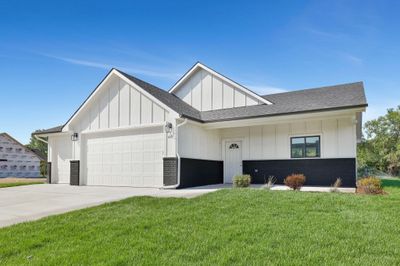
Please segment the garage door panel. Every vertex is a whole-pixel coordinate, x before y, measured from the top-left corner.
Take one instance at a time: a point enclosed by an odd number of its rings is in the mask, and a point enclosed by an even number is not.
[[[162,186],[162,162],[163,152],[165,144],[164,135],[160,129],[157,134],[153,130],[146,134],[137,134],[118,136],[109,136],[103,137],[99,136],[87,139],[87,172],[86,181],[87,185],[107,185],[126,186],[149,187],[158,187]]]

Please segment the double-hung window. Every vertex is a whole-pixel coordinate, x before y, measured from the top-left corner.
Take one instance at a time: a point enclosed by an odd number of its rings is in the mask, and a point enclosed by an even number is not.
[[[292,137],[291,140],[291,158],[315,158],[320,157],[320,136],[306,136],[304,137]]]

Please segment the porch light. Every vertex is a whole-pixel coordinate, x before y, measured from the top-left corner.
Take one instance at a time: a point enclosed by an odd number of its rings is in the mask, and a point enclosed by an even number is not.
[[[78,133],[73,133],[71,136],[71,141],[77,141],[78,139]]]
[[[168,122],[165,124],[165,132],[169,134],[172,133],[172,123]]]

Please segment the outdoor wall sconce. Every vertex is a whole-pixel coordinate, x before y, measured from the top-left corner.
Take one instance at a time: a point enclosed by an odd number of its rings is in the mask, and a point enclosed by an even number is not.
[[[169,134],[173,133],[172,132],[172,126],[173,128],[172,123],[168,122],[165,124],[165,132]]]
[[[71,141],[77,141],[78,139],[78,133],[73,133],[71,136]]]

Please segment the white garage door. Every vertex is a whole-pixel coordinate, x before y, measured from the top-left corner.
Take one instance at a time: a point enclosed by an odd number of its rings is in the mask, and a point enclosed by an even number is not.
[[[103,134],[96,136],[88,136],[86,142],[87,160],[86,185],[92,185],[123,186],[146,187],[161,187],[163,183],[162,179],[163,161],[163,153],[165,145],[165,136],[160,129],[142,130],[137,132],[115,136],[115,133],[107,136]]]

